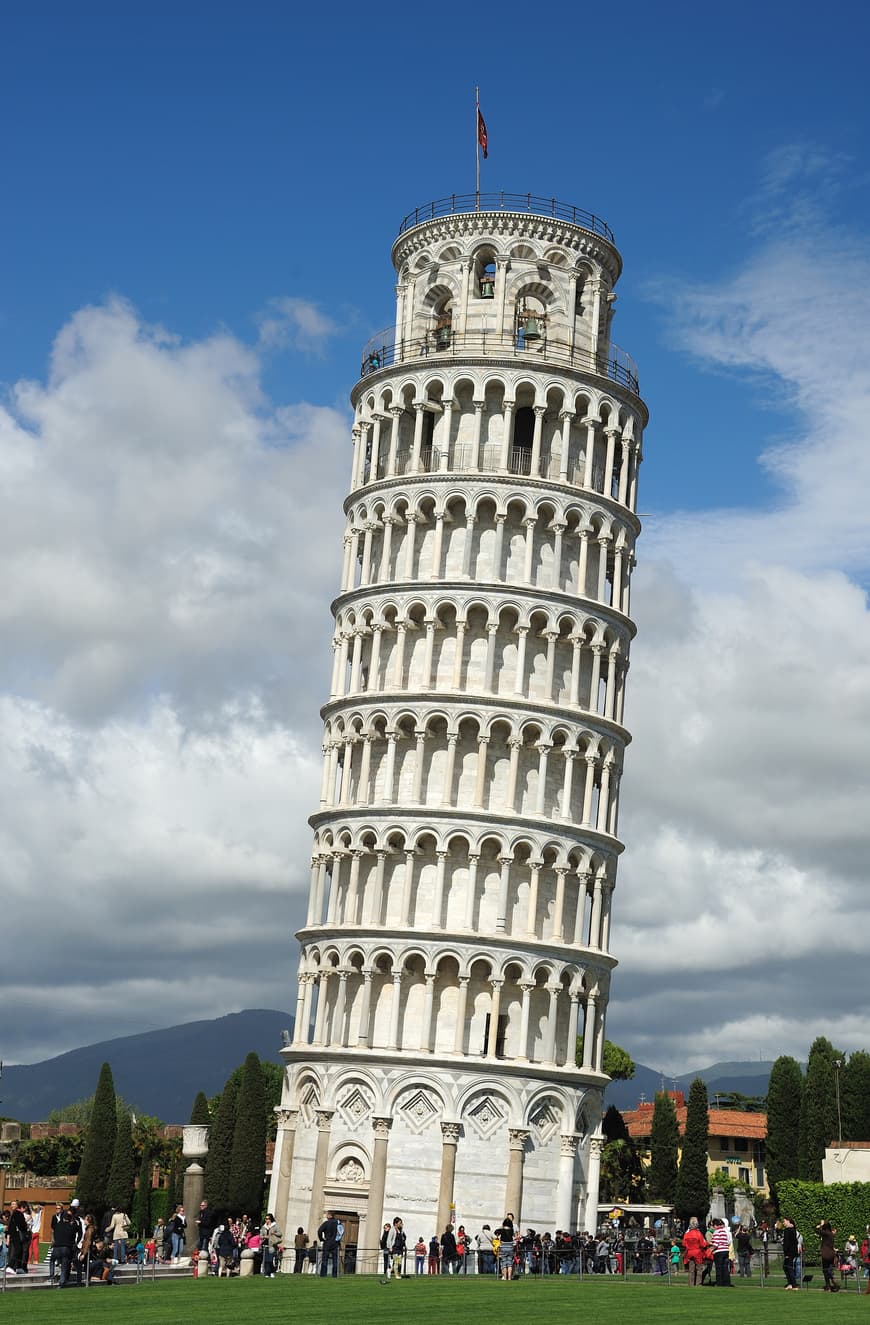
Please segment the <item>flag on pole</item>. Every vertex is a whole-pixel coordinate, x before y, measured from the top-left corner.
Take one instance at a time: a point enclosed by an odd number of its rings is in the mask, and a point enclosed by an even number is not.
[[[488,135],[485,121],[478,105],[477,110],[477,120],[478,142],[483,152],[484,159],[488,158]]]

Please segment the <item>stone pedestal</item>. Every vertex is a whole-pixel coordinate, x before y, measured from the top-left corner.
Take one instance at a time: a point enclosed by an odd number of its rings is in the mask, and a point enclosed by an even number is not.
[[[204,1167],[200,1161],[204,1161],[208,1151],[209,1127],[204,1125],[190,1125],[183,1128],[183,1141],[182,1152],[185,1159],[191,1161],[185,1171],[183,1183],[183,1195],[184,1207],[187,1219],[185,1246],[186,1253],[190,1256],[197,1246],[200,1232],[195,1221],[203,1199],[204,1183]]]

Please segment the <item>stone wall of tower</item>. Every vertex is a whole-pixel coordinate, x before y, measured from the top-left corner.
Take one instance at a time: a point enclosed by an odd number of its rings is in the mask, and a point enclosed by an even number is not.
[[[462,1223],[499,1219],[507,1204],[536,1227],[587,1227],[595,1217],[605,1014],[614,959],[609,952],[610,908],[616,873],[619,782],[628,735],[622,721],[632,623],[629,616],[630,578],[639,526],[635,512],[644,412],[632,364],[609,341],[614,286],[621,264],[607,234],[551,217],[475,212],[415,223],[393,246],[398,276],[396,330],[367,346],[355,401],[354,449],[329,698],[324,708],[324,771],[314,833],[310,898],[301,951],[294,1041],[289,1048],[271,1204],[286,1225],[315,1227],[328,1204],[360,1217],[359,1245],[375,1247],[382,1216],[419,1214],[428,1237],[454,1206]],[[582,1063],[574,1063],[577,1033],[584,1034]]]

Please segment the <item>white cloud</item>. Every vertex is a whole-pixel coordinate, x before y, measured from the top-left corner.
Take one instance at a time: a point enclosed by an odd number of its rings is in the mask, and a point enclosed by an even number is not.
[[[257,317],[260,346],[270,349],[291,347],[311,353],[321,352],[329,338],[337,333],[340,329],[337,323],[321,311],[314,302],[298,297],[281,296],[271,299]]]
[[[863,348],[870,338],[870,271],[864,237],[790,227],[748,257],[743,268],[715,286],[682,289],[675,303],[673,335],[704,364],[733,373],[737,392],[752,373],[793,418],[791,438],[758,451],[779,490],[774,506],[660,516],[643,538],[633,603],[640,627],[632,664],[627,719],[636,737],[627,757],[621,830],[629,845],[616,897],[613,947],[622,964],[615,980],[610,1033],[676,1068],[761,1052],[804,1054],[818,1025],[850,1048],[866,1046],[869,1021],[863,942],[866,864],[870,851],[870,622],[864,585],[870,561],[870,373]],[[684,443],[697,455],[699,497],[702,501],[704,420],[697,419]],[[788,162],[778,161],[769,170],[786,187]],[[641,991],[655,993],[655,1029],[647,1025],[651,1005]],[[657,439],[652,426],[648,464],[655,464]]]
[[[227,334],[190,344],[145,323],[122,300],[76,313],[55,341],[47,382],[18,382],[0,410],[0,557],[5,579],[0,604],[0,894],[3,898],[4,980],[16,1003],[3,1040],[6,1059],[179,1019],[264,1003],[262,975],[271,968],[270,1003],[291,1002],[292,935],[307,890],[311,837],[305,821],[318,795],[320,768],[318,719],[331,634],[328,607],[340,568],[343,494],[349,460],[348,421],[337,411],[304,404],[279,408],[262,395],[258,355]],[[52,1044],[44,1029],[40,984],[51,969],[63,1007]],[[69,1013],[83,1009],[74,1033]]]

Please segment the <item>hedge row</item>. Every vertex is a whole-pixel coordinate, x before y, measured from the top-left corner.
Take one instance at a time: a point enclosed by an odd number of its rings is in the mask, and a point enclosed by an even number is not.
[[[839,1183],[827,1185],[822,1183],[783,1179],[777,1186],[777,1195],[781,1214],[793,1219],[798,1230],[803,1236],[805,1261],[815,1263],[819,1261],[819,1238],[815,1231],[817,1225],[826,1218],[837,1231],[836,1245],[840,1250],[849,1236],[855,1236],[860,1246],[870,1219],[870,1183]]]

